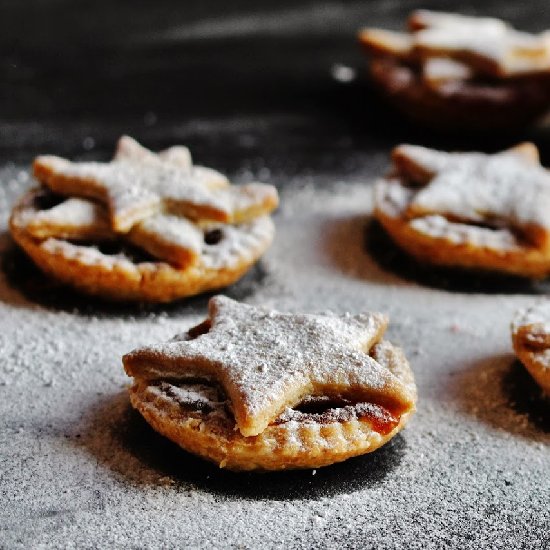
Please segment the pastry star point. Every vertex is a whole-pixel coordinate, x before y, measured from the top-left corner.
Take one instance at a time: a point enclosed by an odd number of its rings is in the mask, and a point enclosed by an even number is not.
[[[99,201],[109,208],[112,228],[117,232],[126,233],[138,222],[160,211],[176,214],[195,220],[206,220],[227,223],[240,223],[270,212],[278,205],[277,191],[271,186],[258,184],[230,186],[225,178],[213,170],[200,167],[193,167],[186,148],[175,147],[156,154],[144,148],[131,138],[123,137],[119,142],[118,149],[114,159],[110,163],[90,162],[74,163],[62,158],[53,156],[39,156],[34,163],[34,176],[53,191],[62,195],[78,196]]]
[[[237,426],[244,436],[258,435],[287,407],[296,405],[307,395],[326,395],[348,397],[356,402],[373,401],[400,414],[412,407],[413,398],[397,378],[368,354],[371,347],[380,340],[387,323],[386,317],[379,314],[332,316],[281,313],[274,311],[268,311],[239,303],[224,297],[214,297],[209,304],[209,319],[188,333],[184,340],[138,349],[122,358],[128,375],[138,378],[185,378],[201,376],[213,377],[222,385],[231,401]]]
[[[512,148],[495,154],[472,153],[448,153],[410,145],[399,146],[394,150],[393,157],[398,174],[419,187],[407,208],[406,215],[411,219],[428,215],[439,214],[452,220],[469,223],[483,223],[495,227],[505,224],[517,229],[523,236],[537,246],[550,246],[550,172],[540,165],[537,148],[532,143],[522,143]]]

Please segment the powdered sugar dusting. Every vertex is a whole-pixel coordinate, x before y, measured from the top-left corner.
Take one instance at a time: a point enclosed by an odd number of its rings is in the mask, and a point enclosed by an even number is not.
[[[412,364],[419,390],[418,411],[403,434],[375,453],[337,466],[297,474],[234,476],[193,459],[165,441],[129,410],[127,391],[128,379],[120,366],[121,355],[146,343],[163,341],[199,322],[205,315],[206,299],[196,299],[165,310],[86,314],[41,308],[8,284],[0,271],[0,408],[1,485],[6,504],[0,512],[3,545],[9,548],[70,547],[242,546],[251,548],[350,547],[364,546],[426,548],[439,546],[484,549],[499,547],[543,547],[547,539],[549,444],[547,425],[538,417],[529,377],[515,362],[510,343],[509,324],[516,310],[530,306],[534,297],[523,294],[488,295],[436,290],[407,281],[380,266],[364,249],[361,241],[373,205],[371,183],[380,173],[388,152],[383,150],[344,182],[332,182],[326,189],[293,179],[283,194],[280,211],[276,214],[277,238],[261,263],[267,277],[253,281],[246,302],[286,311],[384,311],[392,319],[387,338],[401,346]],[[28,187],[30,182],[17,176],[28,167],[12,166],[0,171],[0,225],[4,231],[12,204]],[[10,244],[6,235],[0,242],[4,256]]]
[[[160,257],[159,251],[156,245],[160,242],[173,248],[191,252],[197,255],[200,251],[204,240],[203,232],[194,224],[185,218],[164,214],[157,214],[146,219],[135,226],[130,234],[130,239],[137,244],[155,256]],[[170,256],[162,259],[170,259]]]
[[[510,231],[506,229],[493,229],[452,222],[439,215],[431,215],[411,220],[410,226],[419,232],[434,238],[443,238],[455,244],[472,244],[477,247],[486,247],[491,249],[504,250],[518,250],[520,247],[517,237]]]
[[[239,262],[244,261],[256,256],[259,250],[263,247],[265,242],[271,242],[275,233],[275,228],[271,219],[267,215],[247,223],[239,225],[211,226],[215,229],[219,229],[222,233],[222,239],[217,244],[209,244],[203,240],[201,251],[201,261],[206,268],[217,269],[236,266]]]
[[[201,254],[198,263],[206,269],[217,270],[237,267],[240,263],[250,261],[257,257],[274,236],[274,224],[268,216],[263,216],[249,223],[232,226],[224,224],[221,237],[217,243],[211,244],[206,243],[201,230],[196,238],[193,234],[187,243],[183,242],[188,235],[179,233],[176,240],[189,251],[192,245]],[[99,265],[111,269],[122,269],[128,273],[132,272],[137,275],[141,268],[154,269],[162,266],[162,262],[141,262],[137,264],[123,252],[112,254],[105,254],[95,245],[84,245],[54,238],[48,238],[39,245],[45,250],[54,254],[58,254],[68,259],[75,259],[87,265]],[[144,249],[152,249],[147,245],[142,245]],[[154,249],[158,257],[158,250]],[[140,239],[146,237],[142,235]]]
[[[99,217],[97,212],[98,206],[94,203],[82,199],[74,198],[70,198],[55,206],[47,210],[41,210],[36,215],[36,220],[39,224],[42,221],[50,224],[54,223],[61,226],[64,224],[77,225],[91,225],[97,223]]]
[[[449,13],[419,10],[412,13],[409,20],[412,31],[408,34],[403,34],[372,29],[366,29],[363,34],[366,45],[373,45],[375,56],[381,49],[385,54],[400,58],[406,58],[425,67],[433,60],[447,58],[452,60],[452,65],[445,63],[439,66],[435,72],[437,82],[441,73],[445,79],[467,80],[479,73],[493,77],[506,78],[550,72],[550,35],[546,32],[539,34],[533,34],[517,31],[500,19],[483,17],[472,17]],[[430,74],[433,68],[428,67],[425,73]]]
[[[139,163],[121,160],[108,163],[89,162],[71,163],[56,156],[38,157],[37,163],[54,173],[75,181],[71,186],[73,194],[107,201],[112,214],[115,229],[125,233],[135,223],[147,217],[153,211],[161,209],[163,201],[170,201],[185,213],[194,215],[196,210],[189,210],[189,205],[215,210],[220,215],[231,216],[230,205],[226,199],[195,183],[190,175],[168,163]],[[54,183],[53,190],[59,189]]]
[[[447,81],[467,80],[473,77],[473,71],[465,64],[443,57],[434,57],[426,60],[422,68],[422,75],[424,80],[432,85],[437,86]]]
[[[172,341],[135,350],[124,358],[125,365],[137,379],[151,377],[150,365],[154,368],[153,378],[166,366],[165,378],[191,378],[201,374],[216,375],[228,394],[236,411],[236,422],[243,435],[256,435],[278,416],[285,405],[294,405],[306,395],[322,394],[328,390],[344,396],[354,396],[356,402],[369,395],[410,408],[412,396],[396,377],[367,354],[382,335],[387,321],[383,315],[366,313],[357,315],[325,316],[306,314],[286,314],[258,309],[219,296],[209,302],[212,326],[208,332],[190,340]]]
[[[149,387],[149,391],[155,392],[160,395],[167,394],[179,404],[185,407],[192,407],[201,410],[205,409],[209,411],[217,408],[222,409],[225,404],[225,400],[220,400],[219,392],[215,387],[202,384],[194,384],[176,385],[165,382],[161,382],[158,386],[154,385]]]
[[[541,330],[550,335],[550,301],[546,299],[545,300],[541,300],[527,308],[522,309],[516,313],[512,323],[512,330],[517,331],[521,326],[530,325],[539,325]],[[549,355],[549,367],[550,365],[550,353]]]
[[[435,13],[431,17],[424,11],[424,22],[427,27],[414,34],[413,47],[423,48],[429,52],[433,51],[436,55],[443,52],[449,56],[458,55],[464,60],[464,52],[493,61],[505,75],[550,71],[550,43],[546,34],[535,35],[517,31],[497,19],[468,17],[450,14],[444,14],[439,18]]]
[[[333,422],[348,422],[364,415],[368,415],[376,419],[385,420],[386,411],[385,414],[380,407],[371,403],[357,403],[359,404],[341,406],[336,408],[329,409],[321,413],[317,413],[303,412],[299,410],[288,408],[277,418],[277,422],[286,423],[286,422],[305,423],[319,423],[321,424]]]
[[[492,155],[477,153],[448,153],[411,145],[400,145],[396,150],[400,158],[397,169],[400,173],[379,181],[376,187],[376,202],[378,210],[394,218],[408,220],[410,227],[423,234],[437,238],[443,238],[455,244],[464,244],[504,251],[517,250],[528,246],[525,240],[531,240],[533,244],[545,248],[550,224],[550,172],[515,149]],[[416,180],[422,180],[423,185],[419,186]]]
[[[436,173],[428,185],[417,193],[411,203],[411,207],[429,213],[437,213],[455,216],[456,218],[471,222],[498,221],[509,222],[516,226],[536,225],[550,230],[550,173],[539,165],[535,165],[513,152],[506,152],[495,155],[487,155],[462,153],[444,153],[427,150],[423,148],[409,146],[405,151],[417,164],[429,166]]]
[[[271,242],[274,232],[273,225],[266,215],[278,204],[277,190],[272,186],[256,183],[232,187],[226,178],[216,171],[202,166],[193,166],[188,148],[175,146],[157,154],[150,151],[126,135],[119,139],[114,159],[109,163],[73,163],[61,158],[49,156],[38,157],[34,164],[35,173],[40,180],[62,195],[76,195],[50,207],[33,204],[40,198],[55,202],[59,198],[44,190],[25,197],[12,216],[12,226],[28,231],[34,238],[44,240],[39,245],[45,250],[90,265],[99,265],[111,269],[120,266],[128,273],[127,258],[123,255],[105,255],[98,250],[99,240],[125,239],[157,259],[183,269],[199,266],[209,271],[231,269],[254,262]],[[64,244],[62,239],[91,240],[95,244],[78,246],[70,242]],[[234,225],[220,223],[219,219],[233,222]],[[213,230],[218,234],[215,239],[210,238]],[[94,198],[95,202],[81,197]],[[156,267],[163,268],[160,261]]]
[[[108,163],[94,162],[72,162],[59,157],[48,155],[37,157],[34,162],[34,171],[37,178],[54,192],[64,195],[95,199],[109,209],[113,232],[126,233],[137,223],[161,211],[197,220],[210,220],[228,222],[239,222],[248,221],[259,215],[268,213],[276,207],[278,201],[277,192],[273,186],[256,183],[239,186],[231,186],[225,177],[212,169],[192,166],[189,152],[185,147],[177,146],[157,154],[146,149],[129,137],[123,136],[119,141],[117,151],[112,161]]]
[[[187,147],[179,145],[170,147],[156,154],[142,146],[134,139],[128,136],[122,136],[118,141],[114,157],[114,160],[118,160],[143,163],[147,163],[155,165],[164,164],[168,164],[179,169],[182,173],[191,178],[198,184],[213,189],[228,186],[230,181],[221,173],[213,169],[193,164],[191,154]]]

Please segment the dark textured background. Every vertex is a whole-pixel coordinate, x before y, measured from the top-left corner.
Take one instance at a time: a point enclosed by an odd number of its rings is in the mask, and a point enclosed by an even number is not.
[[[363,76],[364,62],[354,36],[359,26],[367,24],[399,28],[412,7],[450,8],[445,1],[369,0],[358,2],[270,2],[240,1],[224,3],[207,0],[202,2],[106,0],[91,2],[64,0],[34,1],[3,0],[0,4],[0,159],[28,161],[37,152],[49,151],[72,156],[88,154],[90,149],[103,156],[110,154],[113,142],[124,131],[157,148],[179,140],[187,142],[204,162],[210,161],[227,170],[237,169],[236,160],[261,158],[279,172],[281,183],[288,174],[318,169],[342,172],[350,152],[384,148],[403,140],[467,148],[475,146],[491,149],[524,137],[535,137],[547,159],[548,135],[504,136],[490,143],[469,138],[445,139],[415,128],[385,107],[370,89]],[[460,12],[500,15],[523,29],[540,30],[550,24],[550,4],[545,0],[521,1],[460,2]],[[336,63],[357,69],[359,78],[348,84],[335,80],[330,71]],[[322,157],[330,151],[330,161]]]

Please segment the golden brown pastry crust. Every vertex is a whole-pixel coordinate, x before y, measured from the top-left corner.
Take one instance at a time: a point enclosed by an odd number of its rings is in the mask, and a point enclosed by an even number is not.
[[[236,430],[231,413],[184,409],[178,402],[149,383],[141,380],[132,386],[130,394],[132,404],[155,430],[183,448],[224,468],[237,471],[254,470],[275,470],[305,468],[317,468],[346,460],[352,457],[375,451],[401,431],[415,411],[411,408],[397,418],[388,414],[380,418],[364,416],[335,421],[290,421],[271,424],[259,435],[246,437]],[[402,351],[383,340],[374,350],[374,355],[405,383],[414,389],[414,381],[412,373]]]
[[[510,130],[526,125],[545,113],[550,106],[550,43],[547,32],[537,35],[518,32],[499,19],[467,17],[451,14],[419,10],[412,13],[409,19],[409,32],[405,33],[369,28],[360,31],[359,40],[370,59],[370,73],[375,86],[395,107],[411,118],[429,126],[444,130],[459,130],[485,132],[501,129]]]
[[[130,393],[133,405],[155,429],[187,450],[225,467],[236,470],[304,468],[320,467],[377,449],[397,433],[415,410],[416,388],[412,372],[402,352],[382,338],[387,322],[384,316],[374,313],[351,315],[302,315],[263,310],[219,296],[210,299],[208,320],[165,343],[139,348],[123,356],[124,369],[135,381]]]
[[[550,397],[550,326],[548,322],[550,318],[550,308],[548,302],[542,302],[526,310],[518,312],[512,324],[511,333],[514,351],[521,362],[546,394]]]
[[[437,265],[470,268],[501,272],[533,278],[544,278],[550,273],[550,252],[548,248],[548,228],[540,225],[540,221],[530,223],[525,220],[516,228],[511,218],[507,220],[504,211],[495,226],[495,214],[486,214],[487,223],[457,218],[445,211],[427,210],[415,203],[415,199],[436,175],[408,157],[408,150],[439,154],[435,151],[411,146],[399,146],[393,152],[394,172],[378,183],[374,213],[376,218],[396,243],[404,250],[421,261]],[[538,170],[537,177],[541,176],[538,153],[533,144],[521,144],[500,155],[515,155],[525,163],[526,171],[530,164]],[[539,202],[542,198],[525,187],[519,200],[527,205],[531,202]],[[518,182],[518,191],[522,186]]]
[[[481,246],[468,241],[457,242],[447,236],[434,237],[416,229],[411,225],[409,220],[396,216],[392,216],[380,208],[375,211],[376,218],[400,248],[421,261],[441,266],[460,267],[502,272],[537,279],[545,278],[550,271],[550,259],[547,253],[530,246],[525,246],[512,249],[498,249],[487,246]],[[452,223],[448,221],[449,233],[452,232]]]
[[[255,183],[233,187],[223,175],[212,169],[193,165],[189,151],[185,147],[177,146],[157,153],[147,150],[131,138],[124,136],[120,138],[113,161],[106,163],[92,162],[76,163],[52,156],[38,157],[34,163],[35,175],[43,186],[27,193],[14,207],[10,221],[10,230],[15,240],[42,270],[57,279],[87,293],[115,300],[165,302],[226,286],[238,280],[259,258],[272,242],[275,227],[268,215],[278,204],[277,191],[273,186]],[[113,254],[103,253],[108,248]]]
[[[14,239],[41,270],[59,281],[70,285],[85,293],[119,301],[167,302],[227,286],[241,278],[262,255],[271,243],[274,235],[274,225],[269,217],[263,217],[244,225],[240,230],[238,226],[231,231],[239,232],[246,242],[241,249],[228,253],[227,261],[220,265],[206,265],[203,259],[184,267],[179,267],[160,261],[134,262],[128,259],[106,255],[93,247],[54,238],[43,240],[33,237],[20,221],[23,214],[35,192],[31,190],[14,209],[10,221],[10,230]]]

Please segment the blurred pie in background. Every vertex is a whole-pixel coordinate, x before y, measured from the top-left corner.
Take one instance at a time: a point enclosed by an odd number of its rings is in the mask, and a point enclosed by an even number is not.
[[[500,19],[485,17],[471,17],[454,14],[420,10],[412,13],[408,21],[409,31],[404,33],[366,27],[359,34],[359,40],[370,58],[369,69],[374,84],[391,103],[409,117],[429,126],[447,130],[481,131],[514,130],[535,121],[550,108],[550,31],[532,34],[516,30]]]

